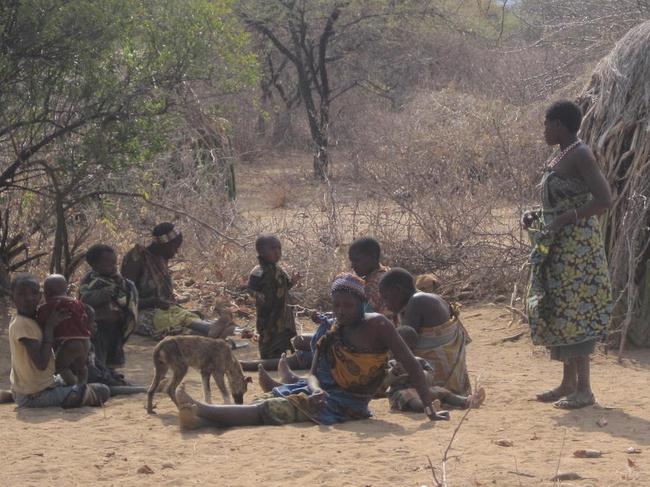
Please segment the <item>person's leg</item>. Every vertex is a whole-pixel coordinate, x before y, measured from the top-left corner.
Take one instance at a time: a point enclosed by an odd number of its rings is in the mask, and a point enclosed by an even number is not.
[[[261,404],[247,405],[210,405],[199,402],[190,397],[185,390],[183,384],[176,390],[176,402],[179,409],[179,417],[181,428],[186,429],[194,429],[204,426],[216,426],[221,427],[262,425]]]
[[[129,395],[143,393],[145,393],[149,390],[145,387],[141,386],[109,386],[111,396],[120,395]]]
[[[577,409],[595,404],[595,398],[590,385],[590,355],[583,355],[572,358],[571,360],[575,365],[577,373],[577,385],[576,390],[565,398],[554,403],[555,406],[562,409]]]
[[[554,402],[559,399],[575,392],[577,387],[577,365],[574,359],[565,359],[563,367],[563,376],[561,384],[554,389],[541,393],[537,395],[537,400],[541,402]]]
[[[243,370],[247,372],[253,372],[258,371],[258,367],[261,366],[265,369],[274,371],[277,370],[278,365],[280,358],[275,358],[273,359],[265,359],[246,361],[240,361]]]
[[[294,383],[301,379],[301,377],[295,374],[291,369],[290,359],[294,357],[293,363],[297,362],[297,356],[293,355],[287,358],[286,353],[283,353],[279,361],[278,366],[278,370],[280,378],[283,383]]]
[[[261,364],[258,367],[258,381],[263,392],[270,392],[274,388],[283,385],[283,383],[277,381],[272,378],[264,368]]]
[[[485,391],[481,386],[473,394],[466,396],[456,394],[443,387],[435,386],[437,387],[431,387],[431,391],[433,395],[447,405],[463,409],[472,408],[478,408],[484,401],[486,396]]]
[[[55,369],[57,374],[59,374],[67,386],[71,386],[81,382],[77,374],[79,373],[79,364],[87,361],[89,347],[86,347],[83,340],[69,339],[60,344],[55,355]],[[85,379],[87,380],[87,368]]]

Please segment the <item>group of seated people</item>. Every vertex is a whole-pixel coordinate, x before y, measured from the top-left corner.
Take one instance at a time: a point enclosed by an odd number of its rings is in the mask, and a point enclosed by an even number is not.
[[[181,386],[176,395],[181,427],[194,428],[203,424],[226,426],[287,423],[301,421],[329,424],[372,416],[368,408],[371,398],[387,395],[393,409],[424,412],[433,420],[449,418],[441,404],[459,408],[478,407],[486,397],[482,389],[472,392],[466,368],[467,333],[458,317],[458,309],[437,295],[417,291],[413,275],[400,268],[388,269],[380,264],[381,251],[378,242],[371,238],[358,239],[351,244],[348,255],[354,272],[338,275],[331,286],[332,315],[313,312],[312,318],[319,326],[314,334],[297,336],[290,289],[301,280],[298,274],[289,275],[279,264],[283,248],[275,235],[261,235],[255,243],[259,263],[249,275],[248,289],[256,301],[259,360],[241,362],[244,371],[257,371],[264,394],[250,405],[212,405],[193,400]],[[170,222],[155,226],[150,246],[137,245],[124,256],[120,273],[117,268],[117,255],[111,247],[99,243],[88,250],[86,258],[91,270],[81,280],[78,300],[67,295],[68,284],[63,276],[51,275],[42,283],[46,301],[39,306],[42,286],[33,275],[17,275],[12,284],[12,294],[17,313],[8,330],[12,359],[11,398],[21,407],[102,405],[112,394],[144,392],[144,388],[132,386],[114,369],[124,366],[124,344],[132,332],[157,338],[176,333],[190,333],[223,339],[234,332],[233,322],[207,320],[175,303],[173,283],[168,265],[182,244],[182,235]],[[274,381],[266,371],[277,368],[282,382]],[[302,377],[295,374],[293,368],[310,371]]]

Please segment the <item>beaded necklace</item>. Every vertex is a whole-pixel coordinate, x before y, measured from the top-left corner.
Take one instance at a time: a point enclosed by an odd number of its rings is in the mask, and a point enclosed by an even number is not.
[[[561,160],[563,160],[566,155],[580,144],[583,142],[579,139],[567,147],[559,154],[550,161],[547,165],[547,169],[551,169],[555,167]]]

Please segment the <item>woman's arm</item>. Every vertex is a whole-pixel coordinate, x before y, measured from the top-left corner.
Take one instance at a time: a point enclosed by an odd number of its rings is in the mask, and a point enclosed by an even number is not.
[[[414,355],[389,321],[386,320],[380,324],[379,335],[392,353],[396,361],[401,364],[407,373],[410,381],[416,390],[424,407],[424,411],[431,420],[449,419],[448,415],[442,414],[438,415],[432,405],[433,397],[427,385],[425,376],[421,366],[417,361]]]

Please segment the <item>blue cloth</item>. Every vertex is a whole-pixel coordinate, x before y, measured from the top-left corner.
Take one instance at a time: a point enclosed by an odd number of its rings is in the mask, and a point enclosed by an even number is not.
[[[310,351],[298,350],[295,353],[299,361],[302,368],[310,369],[312,364],[315,349],[319,339],[327,333],[332,327],[334,322],[333,318],[329,318],[324,315],[320,315],[319,320],[320,320],[320,324],[310,341]]]
[[[329,394],[324,408],[317,412],[314,416],[320,423],[328,425],[355,419],[363,419],[373,416],[368,407],[372,397],[348,392],[340,388],[333,378],[329,361],[326,356],[321,356],[316,369],[316,376],[322,389]],[[306,380],[302,379],[293,384],[287,384],[274,388],[271,392],[277,397],[285,397],[289,395],[303,393],[309,396],[312,392]],[[320,325],[311,341],[312,352],[305,352],[313,354],[318,340],[327,333],[333,324],[333,320],[323,319]]]

